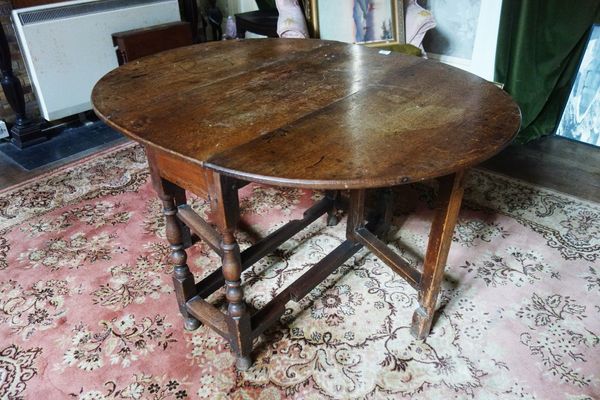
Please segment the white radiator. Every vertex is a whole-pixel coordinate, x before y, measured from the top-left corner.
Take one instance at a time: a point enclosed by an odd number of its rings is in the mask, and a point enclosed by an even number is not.
[[[111,36],[112,33],[180,20],[178,0],[79,0],[14,10],[12,14],[19,42],[43,117],[48,120],[53,120],[91,109],[90,98],[92,88],[99,78],[118,65]]]

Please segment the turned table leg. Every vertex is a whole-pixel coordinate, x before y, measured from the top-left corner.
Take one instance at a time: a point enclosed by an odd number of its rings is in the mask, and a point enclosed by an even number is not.
[[[184,238],[185,234],[180,223],[177,218],[177,207],[175,207],[174,198],[167,196],[162,199],[164,207],[164,213],[166,220],[166,229],[167,239],[171,246],[171,251],[170,260],[174,267],[173,276],[174,287],[179,308],[181,313],[184,318],[184,326],[186,330],[191,331],[199,328],[200,322],[189,314],[186,307],[186,302],[196,295],[196,289],[194,277],[187,264],[187,256],[184,245]]]
[[[181,238],[183,245],[183,249],[191,248],[192,244],[192,237],[191,232],[189,227],[180,221],[178,216],[177,220],[180,230]],[[176,186],[176,189],[173,194],[175,205],[178,211],[180,206],[184,206],[187,205],[187,198],[185,190]]]
[[[247,370],[252,364],[250,353],[252,349],[252,342],[250,317],[245,305],[241,283],[241,276],[242,268],[239,247],[234,235],[239,220],[239,200],[235,181],[215,173],[214,178],[213,196],[211,200],[212,211],[222,235],[221,249],[223,254],[222,259],[222,269],[225,282],[226,297],[228,304],[228,315],[231,317],[228,322],[230,341],[233,350],[236,354],[236,366],[238,370]]]
[[[454,230],[461,204],[464,187],[464,180],[465,170],[440,178],[440,185],[437,206],[430,233],[419,290],[419,307],[413,314],[411,334],[420,339],[424,339],[430,332],[444,270]]]
[[[180,312],[184,319],[184,328],[189,331],[195,330],[200,326],[200,322],[187,311],[186,302],[197,294],[194,276],[189,269],[187,263],[187,255],[185,249],[186,242],[189,242],[189,230],[181,223],[177,217],[177,206],[185,202],[185,190],[174,184],[160,177],[152,155],[148,152],[148,158],[153,187],[163,204],[163,212],[166,222],[166,236],[171,248],[170,261],[173,266],[173,277],[174,289]]]

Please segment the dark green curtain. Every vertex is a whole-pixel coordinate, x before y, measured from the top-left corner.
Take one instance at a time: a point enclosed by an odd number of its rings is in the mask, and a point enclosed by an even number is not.
[[[276,9],[276,7],[275,0],[256,0],[257,5],[260,10],[271,10]]]
[[[495,80],[505,84],[505,90],[512,95],[522,109],[522,127],[516,141],[521,144],[544,135],[554,133],[558,123],[586,44],[589,31],[593,23],[600,22],[600,0],[503,0],[496,60]]]

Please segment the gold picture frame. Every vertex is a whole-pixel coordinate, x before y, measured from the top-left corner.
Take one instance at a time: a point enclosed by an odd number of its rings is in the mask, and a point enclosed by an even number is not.
[[[405,43],[404,0],[302,0],[303,6],[311,37],[327,40],[335,40],[372,46],[385,46]]]

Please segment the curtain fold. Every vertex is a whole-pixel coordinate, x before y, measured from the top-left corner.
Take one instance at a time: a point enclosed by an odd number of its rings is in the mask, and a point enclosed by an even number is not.
[[[496,59],[495,80],[505,84],[505,90],[512,95],[521,108],[523,118],[521,130],[516,141],[523,143],[554,132],[559,121],[562,110],[567,98],[587,41],[589,31],[593,23],[600,22],[600,0],[579,0],[575,1],[553,0],[503,0]]]
[[[261,10],[272,10],[276,9],[276,1],[274,0],[256,0],[257,5],[260,11]]]

